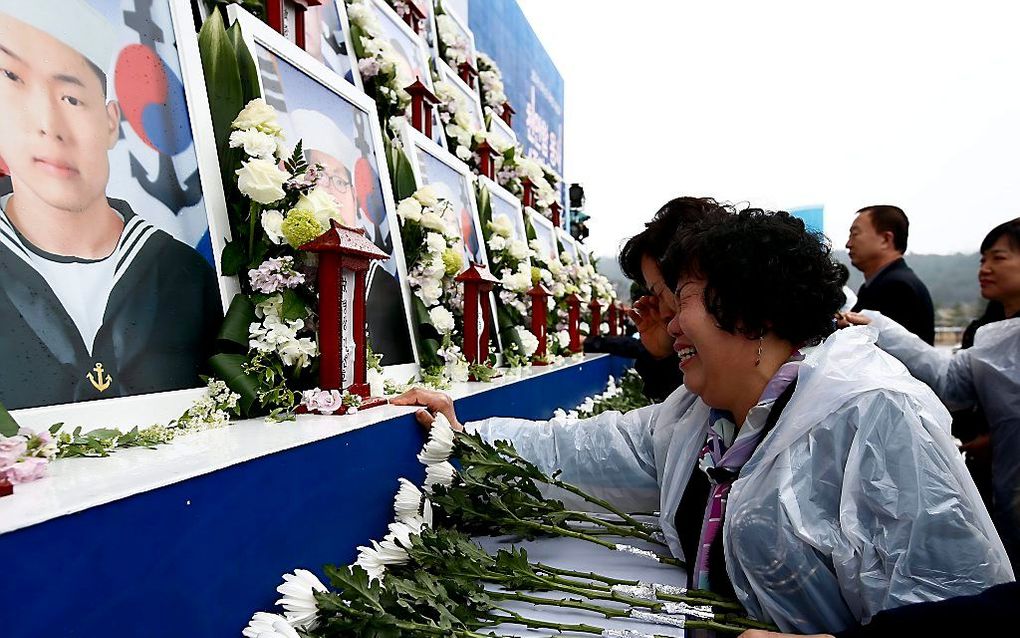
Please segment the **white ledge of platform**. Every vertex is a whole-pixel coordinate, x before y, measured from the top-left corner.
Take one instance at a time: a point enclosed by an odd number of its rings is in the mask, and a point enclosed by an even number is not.
[[[189,434],[155,449],[133,448],[118,451],[105,458],[79,458],[61,459],[50,464],[47,478],[15,487],[15,494],[0,499],[0,535],[9,532],[176,483],[248,461],[339,435],[413,412],[418,408],[384,405],[350,415],[339,416],[299,415],[294,422],[270,423],[261,418],[237,421],[226,427]],[[553,365],[527,368],[494,379],[488,383],[455,383],[447,392],[456,400],[479,394],[556,371],[580,365],[609,355],[590,354],[568,359]]]

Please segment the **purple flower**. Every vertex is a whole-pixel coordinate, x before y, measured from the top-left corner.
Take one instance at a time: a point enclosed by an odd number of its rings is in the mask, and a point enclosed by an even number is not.
[[[15,436],[11,437],[0,437],[0,472],[16,463],[20,457],[26,453],[27,449],[27,440],[21,436]]]
[[[267,294],[272,294],[288,288],[294,288],[305,282],[305,276],[301,273],[294,270],[293,265],[293,259],[290,255],[285,257],[267,259],[256,269],[249,270],[249,278],[252,289]]]
[[[45,476],[48,462],[45,458],[31,457],[16,463],[0,471],[0,472],[11,484],[21,484],[36,480]]]

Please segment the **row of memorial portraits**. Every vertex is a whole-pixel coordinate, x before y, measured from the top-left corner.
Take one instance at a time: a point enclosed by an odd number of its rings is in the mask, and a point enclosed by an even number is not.
[[[229,231],[194,24],[206,15],[200,0],[0,0],[0,322],[1,402],[24,425],[40,427],[60,420],[89,427],[122,425],[144,413],[145,424],[178,416],[196,397],[227,304],[238,289],[237,279],[219,276],[218,261]],[[346,224],[360,228],[388,256],[370,271],[367,308],[369,341],[390,375],[404,382],[416,368],[417,354],[410,313],[410,295],[375,103],[363,93],[342,39],[346,24],[342,1],[325,0],[316,10],[317,20],[306,19],[311,54],[234,5],[228,19],[238,21],[258,67],[262,96],[278,111],[288,144],[302,138],[307,161],[324,166],[321,183],[337,201]],[[405,126],[402,143],[410,157],[418,184],[430,184],[454,205],[467,259],[488,263],[475,200],[475,179],[468,167],[444,150],[441,144]],[[494,215],[507,214],[519,239],[525,239],[525,215],[550,259],[561,248],[577,252],[572,240],[493,182],[477,178],[490,191]],[[383,0],[372,0],[372,6],[419,77],[431,83],[425,44]]]

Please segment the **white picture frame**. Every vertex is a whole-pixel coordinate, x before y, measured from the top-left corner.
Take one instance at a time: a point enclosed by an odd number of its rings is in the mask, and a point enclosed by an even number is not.
[[[322,0],[322,4],[308,7],[305,13],[305,51],[316,60],[359,89],[364,90],[362,78],[358,71],[351,35],[350,25],[344,0]]]
[[[430,52],[423,39],[408,26],[385,0],[368,0],[369,6],[373,9],[383,32],[395,51],[407,65],[407,72],[412,77],[417,77],[430,91],[435,92],[432,73]],[[439,118],[439,110],[433,107],[432,141],[442,147],[446,148],[446,141],[442,123]]]
[[[488,131],[499,143],[508,148],[517,146],[518,140],[515,131],[500,117],[489,109],[487,114],[488,120]]]
[[[201,195],[200,201],[208,224],[208,238],[220,301],[223,312],[239,288],[236,277],[223,277],[220,260],[224,245],[230,240],[230,233],[221,181],[208,99],[195,28],[195,16],[190,0],[158,0],[154,5],[157,16],[149,20],[163,30],[164,38],[159,49],[164,64],[172,62],[170,50],[175,51],[189,127],[184,128],[191,136],[190,144],[178,153],[193,153],[195,162],[194,185]],[[183,389],[66,402],[11,410],[11,415],[19,425],[33,431],[40,431],[61,422],[67,432],[80,426],[84,433],[99,428],[117,428],[125,431],[137,426],[143,427],[156,423],[166,423],[178,417],[206,392],[196,377],[196,387]],[[121,137],[111,154],[115,154],[122,143],[132,143],[141,136],[132,130],[135,125],[125,114],[120,121]],[[165,168],[161,163],[158,168],[142,156],[137,163],[145,180],[156,171],[155,184],[159,182]],[[154,211],[144,205],[146,215],[142,218],[161,231],[165,223],[151,215]],[[110,22],[119,39],[124,37],[123,25]],[[115,161],[111,159],[111,182],[118,169]],[[171,228],[165,231],[184,242]],[[125,40],[124,47],[137,43]],[[178,180],[186,179],[188,175],[177,175]],[[120,103],[125,96],[115,96]],[[150,140],[148,146],[159,146]],[[114,79],[108,76],[111,88]]]
[[[360,140],[368,152],[351,147],[344,153],[323,150],[327,155],[344,154],[344,164],[367,160],[376,177],[366,185],[379,201],[375,201],[374,211],[367,211],[361,204],[366,194],[355,191],[358,209],[355,223],[366,229],[369,238],[391,255],[390,261],[374,263],[369,276],[369,306],[366,310],[369,318],[369,335],[379,340],[379,335],[373,335],[373,325],[379,327],[381,321],[372,321],[373,316],[394,316],[392,309],[380,304],[377,312],[373,312],[372,291],[377,282],[395,280],[396,287],[388,284],[387,289],[399,290],[399,298],[403,307],[402,322],[398,319],[390,328],[407,331],[396,336],[399,353],[398,363],[387,362],[384,350],[377,347],[376,353],[384,355],[382,363],[385,376],[395,382],[404,382],[418,373],[420,360],[412,322],[412,306],[403,251],[381,131],[374,101],[252,15],[234,5],[228,8],[228,17],[241,25],[242,35],[258,67],[261,93],[269,104],[276,102],[280,120],[285,136],[302,139],[307,154],[316,150],[315,144],[326,146],[331,138],[342,135],[349,140],[354,136],[329,129],[329,121],[340,123],[339,110],[332,110],[328,116],[310,107],[326,100],[352,112],[352,127],[359,121],[366,129]],[[284,92],[267,92],[266,79],[272,71],[265,66],[273,61],[268,56],[276,57],[276,72],[283,70],[292,77],[286,81],[305,84],[303,93],[317,86],[323,92],[316,97],[308,95],[290,96],[289,100],[301,104],[292,113],[288,111],[285,79],[277,77]],[[348,169],[349,189],[357,180],[357,173]],[[409,342],[410,356],[409,361],[404,335]],[[385,213],[385,220],[378,220],[379,213]]]
[[[573,263],[578,263],[580,259],[578,246],[574,238],[561,228],[558,227],[555,229],[557,238],[561,251],[566,253],[571,256]]]
[[[450,18],[460,37],[464,39],[468,45],[468,60],[473,68],[477,70],[478,66],[477,59],[477,50],[473,33],[468,26],[465,20],[455,11],[449,5],[443,5],[443,14]],[[434,48],[435,60],[442,60],[439,47],[438,26]]]
[[[465,265],[470,261],[489,268],[489,261],[475,195],[475,175],[467,165],[406,123],[400,131],[401,143],[409,161],[418,187],[431,184],[439,196],[447,199],[453,206],[454,214],[459,216],[453,220],[461,230],[461,245],[465,259]],[[490,298],[492,318],[495,322],[497,315],[494,298]],[[502,350],[497,330],[492,334],[498,350]]]
[[[469,110],[469,115],[473,129],[480,131],[485,130],[485,123],[484,112],[477,92],[460,78],[457,72],[445,62],[440,60],[436,62],[438,74],[441,80],[451,86]]]
[[[519,199],[494,181],[484,176],[478,176],[477,180],[480,188],[485,189],[489,195],[492,215],[492,220],[499,214],[504,214],[509,218],[513,226],[512,238],[519,241],[523,241],[525,245],[529,243],[523,209]],[[524,260],[530,271],[531,263],[530,256]]]
[[[559,249],[556,235],[552,221],[542,215],[532,208],[528,207],[525,210],[525,216],[531,225],[536,235],[536,239],[539,246],[542,250],[541,256],[547,261],[559,258]]]

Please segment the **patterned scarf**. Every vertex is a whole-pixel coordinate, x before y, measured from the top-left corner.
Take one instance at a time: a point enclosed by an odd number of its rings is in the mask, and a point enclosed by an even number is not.
[[[699,464],[708,476],[711,486],[702,527],[692,581],[694,586],[700,589],[709,589],[709,555],[711,547],[723,526],[728,495],[733,482],[767,433],[768,427],[763,426],[755,430],[748,429],[746,424],[729,447],[725,441],[732,438],[732,433],[735,429],[733,415],[727,411],[711,409],[709,419],[712,425],[709,429],[706,442],[699,456]],[[769,381],[755,407],[773,404],[796,379],[803,356],[800,352],[795,352]]]

